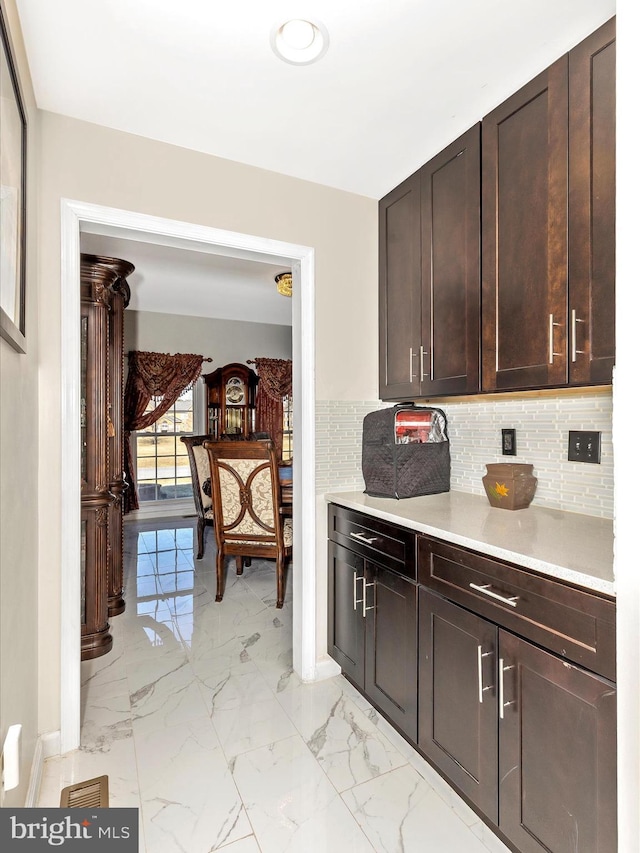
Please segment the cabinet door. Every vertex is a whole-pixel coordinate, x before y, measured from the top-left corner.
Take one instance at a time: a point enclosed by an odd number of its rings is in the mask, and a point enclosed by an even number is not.
[[[585,853],[612,853],[616,848],[616,698],[613,684],[535,647],[502,629],[499,633],[500,665],[503,689],[499,691],[500,808],[499,827],[522,853],[564,853],[575,850]]]
[[[454,785],[479,807],[486,816],[496,824],[498,817],[497,733],[496,712],[497,707],[496,670],[497,632],[495,625],[421,588],[419,592],[419,707],[418,746]]]
[[[567,169],[568,104],[567,95],[568,61],[566,55],[493,111],[482,121],[482,193],[483,331],[482,390],[498,390],[562,385],[567,383]]]
[[[615,348],[614,322],[615,303],[615,21],[613,18],[569,53],[569,238],[570,384],[611,383]]]
[[[384,400],[412,399],[420,395],[419,369],[421,338],[421,243],[420,220],[420,172],[409,178],[379,202],[379,276],[379,320],[380,338],[379,347],[380,397]]]
[[[341,667],[344,674],[360,687],[364,689],[364,666],[365,662],[364,641],[364,613],[362,604],[364,580],[364,558],[330,541],[329,546],[329,622],[328,626],[329,654]]]
[[[480,232],[480,124],[477,124],[425,165],[421,170],[422,190],[422,348],[420,352],[419,367],[422,394],[453,394],[477,392],[479,388]]]
[[[366,563],[366,584],[364,589],[366,613],[366,646],[365,691],[369,699],[415,743],[417,736],[417,588],[414,583],[395,573],[371,563]]]

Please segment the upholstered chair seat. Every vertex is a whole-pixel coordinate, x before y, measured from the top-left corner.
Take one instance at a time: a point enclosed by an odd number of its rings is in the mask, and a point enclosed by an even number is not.
[[[236,556],[237,573],[242,574],[244,561],[256,557],[276,559],[277,607],[283,607],[285,587],[285,564],[291,557],[293,538],[292,518],[284,516],[281,510],[280,480],[274,447],[271,441],[218,442],[209,440],[203,444],[209,455],[214,521],[217,549],[216,565],[217,579],[216,601],[221,601],[224,593],[224,573],[226,556]]]

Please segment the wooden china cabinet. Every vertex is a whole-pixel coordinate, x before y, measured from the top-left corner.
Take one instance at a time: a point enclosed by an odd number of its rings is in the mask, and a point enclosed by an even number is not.
[[[119,265],[116,269],[120,276],[112,286],[111,309],[109,319],[108,356],[109,392],[108,408],[108,448],[107,461],[110,492],[117,498],[111,508],[109,516],[108,561],[108,615],[112,618],[125,610],[123,567],[123,498],[127,485],[124,472],[124,411],[124,322],[123,313],[130,300],[130,288],[126,278],[133,270],[133,265],[127,264],[128,272]]]
[[[123,469],[123,313],[129,301],[130,291],[126,279],[134,270],[133,265],[121,259],[81,254],[81,303],[80,312],[81,334],[81,659],[87,660],[107,653],[113,647],[108,618],[124,611],[123,580],[122,497],[126,487]]]
[[[239,363],[229,363],[202,377],[206,387],[207,409],[207,432],[217,438],[228,436],[247,439],[255,427],[255,404],[258,376],[250,367]]]

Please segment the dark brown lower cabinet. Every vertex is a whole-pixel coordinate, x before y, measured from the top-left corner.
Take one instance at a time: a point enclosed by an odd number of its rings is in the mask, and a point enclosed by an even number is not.
[[[616,691],[613,683],[538,647],[421,587],[419,591],[420,650],[419,655],[419,747],[432,762],[499,830],[519,853],[611,853],[616,849]]]
[[[478,812],[498,836],[516,853],[613,853],[617,849],[616,786],[615,603],[609,597],[568,585],[483,554],[423,535],[404,527],[332,504],[329,508],[329,652],[356,687],[380,710]]]
[[[417,671],[417,585],[399,574],[368,560],[335,542],[329,542],[329,653],[341,666],[344,674],[412,741],[416,743],[417,733],[416,677]]]
[[[499,753],[499,775],[500,828],[522,853],[571,853],[609,853],[616,850],[616,690],[612,683],[536,647],[505,631],[500,631],[498,672],[503,671],[502,697],[498,697],[500,722]]]
[[[365,561],[365,580],[363,598],[366,625],[365,660],[365,691],[370,700],[413,741],[417,740],[416,676],[417,672],[417,584],[381,566]]]
[[[494,823],[498,823],[498,801],[497,694],[494,676],[497,650],[497,627],[490,622],[420,587],[419,592],[419,729],[418,744],[427,757]]]
[[[365,643],[364,621],[361,609],[356,601],[364,579],[364,558],[345,548],[330,541],[329,549],[329,653],[340,666],[344,674],[360,688],[364,689]]]

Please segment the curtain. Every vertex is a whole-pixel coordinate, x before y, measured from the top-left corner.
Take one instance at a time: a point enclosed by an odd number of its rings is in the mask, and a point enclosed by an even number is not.
[[[282,457],[283,403],[283,397],[292,395],[292,363],[291,359],[255,358],[256,370],[259,377],[256,399],[256,431],[269,433],[273,441],[278,459]]]
[[[161,353],[137,351],[130,351],[128,355],[128,373],[124,397],[124,426],[125,474],[129,487],[124,493],[124,513],[139,508],[138,496],[133,473],[134,469],[130,438],[132,432],[149,427],[168,411],[183,392],[191,387],[200,374],[204,356],[193,354],[178,354],[172,355]],[[157,403],[152,412],[144,412],[153,397]]]

